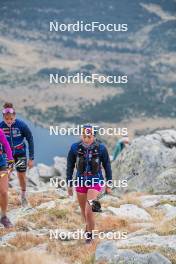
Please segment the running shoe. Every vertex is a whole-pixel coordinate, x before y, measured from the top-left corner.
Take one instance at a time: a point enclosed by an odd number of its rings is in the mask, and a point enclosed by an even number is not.
[[[3,216],[2,218],[1,216],[0,222],[3,226],[4,225],[5,228],[9,228],[13,227],[13,224],[12,224],[7,216]]]

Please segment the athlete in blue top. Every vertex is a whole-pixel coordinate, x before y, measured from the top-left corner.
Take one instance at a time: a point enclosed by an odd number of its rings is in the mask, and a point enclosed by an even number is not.
[[[31,132],[27,125],[22,121],[18,119],[16,119],[16,114],[12,104],[10,103],[6,103],[4,104],[3,115],[3,120],[0,124],[0,127],[4,132],[12,150],[12,153],[15,161],[16,167],[21,189],[21,200],[22,206],[26,206],[27,204],[26,193],[26,173],[27,167],[32,168],[34,164],[34,148],[33,137]],[[29,159],[27,163],[27,159],[26,148],[25,139],[28,143],[29,155]],[[3,150],[2,145],[0,145],[0,150]]]
[[[90,242],[92,239],[92,232],[95,226],[95,217],[91,207],[88,201],[91,200],[96,200],[98,195],[101,191],[104,183],[104,179],[102,173],[101,164],[105,171],[106,183],[107,181],[112,182],[112,174],[110,161],[108,153],[106,147],[101,143],[97,141],[94,134],[93,129],[91,125],[86,125],[88,126],[84,126],[81,141],[73,144],[68,154],[67,163],[67,177],[68,193],[71,197],[73,194],[73,183],[75,183],[78,201],[80,206],[82,215],[84,220],[86,224],[86,232],[88,235],[86,242]],[[76,176],[76,181],[73,181],[73,172],[76,164],[77,171]],[[106,193],[111,193],[111,188],[106,185]]]

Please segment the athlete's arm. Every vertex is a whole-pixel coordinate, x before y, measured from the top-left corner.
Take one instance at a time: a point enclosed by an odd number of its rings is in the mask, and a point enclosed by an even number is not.
[[[11,161],[13,160],[12,152],[8,141],[6,138],[6,137],[3,131],[0,129],[0,142],[3,146],[7,155],[8,160]]]
[[[103,167],[105,171],[106,180],[108,181],[112,180],[112,173],[110,160],[108,152],[106,147],[104,146],[102,150],[101,160],[102,162]]]
[[[103,167],[105,171],[105,173],[106,181],[110,184],[106,185],[106,189],[105,192],[109,194],[111,194],[111,192],[112,192],[110,187],[109,186],[111,185],[112,181],[112,173],[110,160],[108,152],[105,146],[103,145],[102,153],[101,156],[101,160]]]
[[[29,160],[34,160],[34,143],[32,133],[28,126],[27,125],[23,123],[23,132],[24,136],[26,139],[28,143],[29,149]]]

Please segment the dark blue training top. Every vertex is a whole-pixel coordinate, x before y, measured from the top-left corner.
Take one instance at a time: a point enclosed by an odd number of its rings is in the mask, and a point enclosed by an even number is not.
[[[4,132],[12,150],[13,156],[24,155],[26,155],[26,148],[25,139],[27,140],[29,148],[29,158],[33,160],[34,158],[34,146],[33,137],[31,132],[28,126],[22,121],[18,119],[16,119],[14,123],[10,126],[12,127],[8,127],[7,125],[3,120],[0,124],[0,128],[3,129]],[[3,148],[1,144],[0,145],[0,151],[3,151]]]
[[[72,145],[68,154],[67,161],[67,173],[66,171],[67,177],[66,175],[67,185],[70,181],[70,186],[72,186],[72,182],[73,174],[76,162],[78,149],[80,144],[80,142],[79,142],[72,144]],[[104,144],[100,143],[99,144],[99,153],[100,165],[102,164],[105,171],[106,180],[109,181],[113,180],[112,179],[112,173],[110,161],[108,152]],[[88,180],[92,181],[93,178],[97,183],[104,179],[103,176],[101,168],[101,165],[97,174],[92,176],[84,176],[79,173],[78,169],[76,174],[78,182],[80,179],[84,181],[84,180]]]

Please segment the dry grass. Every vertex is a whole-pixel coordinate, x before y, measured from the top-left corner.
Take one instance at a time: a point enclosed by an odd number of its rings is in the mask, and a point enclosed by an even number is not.
[[[2,249],[0,252],[0,264],[17,264],[15,263],[22,264],[35,264],[33,263],[40,264],[38,263],[46,264],[50,264],[63,263],[58,261],[53,257],[45,254],[42,254],[42,255],[35,252],[25,252],[21,250],[15,251],[8,250]]]
[[[16,230],[14,226],[13,228],[6,229],[4,228],[0,228],[0,237],[1,237],[9,233],[10,232],[14,232]]]
[[[159,225],[156,225],[155,229],[154,227],[154,232],[158,234],[159,235],[167,236],[168,235],[176,235],[176,218],[173,219],[168,221],[165,221]]]
[[[60,255],[65,258],[69,258],[69,263],[75,263],[75,261],[79,259],[80,263],[87,264],[95,263],[94,262],[94,255],[96,248],[96,246],[103,240],[101,240],[97,238],[92,245],[85,245],[85,244],[84,240],[79,240],[69,243],[71,242],[66,242],[64,243],[60,241],[51,241],[49,244],[48,249],[51,254]],[[100,232],[104,231],[105,232],[116,230],[123,232],[132,232],[136,231],[136,229],[132,228],[129,223],[125,220],[120,220],[115,216],[110,216],[104,217],[102,218],[101,214],[97,214],[96,219],[96,225],[95,230],[97,230]]]
[[[69,261],[69,263],[75,263],[79,260],[80,263],[83,264],[89,264],[94,263],[94,255],[97,245],[99,242],[98,240],[94,241],[95,242],[89,245],[86,245],[84,241],[77,240],[74,244],[70,244],[68,243],[64,245],[62,242],[58,241],[54,241],[50,243],[48,247],[48,251],[52,254],[53,254],[59,257],[60,256],[61,256],[68,259]]]
[[[31,206],[34,207],[38,206],[43,203],[58,199],[59,197],[59,195],[57,193],[49,191],[50,192],[44,193],[43,192],[30,195],[30,193],[28,199]],[[9,210],[17,208],[21,206],[20,198],[20,194],[15,190],[13,189],[9,189],[9,203],[8,208]]]
[[[29,223],[26,219],[19,219],[16,223],[15,227],[17,231],[28,231]]]
[[[75,206],[77,205],[69,206],[65,207],[65,205],[57,205],[55,208],[51,209],[42,209],[38,210],[38,212],[31,215],[27,216],[27,220],[28,220],[36,224],[36,228],[41,228],[44,226],[49,229],[56,228],[76,229],[81,225],[81,217],[78,217],[78,216],[75,211]]]
[[[118,219],[118,217],[116,216],[107,216],[103,218],[99,215],[96,220],[96,230],[97,228],[100,232],[103,231],[105,232],[118,230],[124,232],[124,231],[129,233],[137,230],[136,228],[131,226],[131,222],[127,220],[122,219]]]
[[[124,204],[132,204],[136,205],[141,208],[142,208],[141,202],[138,198],[142,196],[146,194],[144,193],[132,192],[130,193],[124,194],[119,200],[115,201],[112,198],[112,202],[111,200],[103,201],[103,207],[107,208],[108,206],[112,206],[117,208]]]
[[[8,200],[9,198],[8,210],[10,210],[20,207],[18,206],[22,206],[21,205],[18,192],[17,191],[13,189],[9,189],[9,193]]]
[[[91,245],[86,245],[84,240],[65,241],[55,240],[49,240],[49,237],[40,237],[25,233],[27,234],[19,234],[14,238],[7,242],[21,251],[17,253],[16,251],[0,250],[0,263],[7,264],[34,264],[32,263],[52,264],[57,263],[50,259],[50,255],[42,256],[30,252],[26,255],[22,250],[27,250],[40,244],[44,243],[48,243],[47,252],[61,262],[67,260],[67,263],[74,263],[79,260],[79,263],[84,264],[94,264],[94,256],[97,245],[100,243],[100,239],[95,239]],[[10,231],[27,231],[30,224],[34,225],[36,229],[45,227],[49,229],[66,229],[72,231],[80,229],[83,227],[81,215],[78,211],[78,203],[74,202],[66,205],[64,204],[58,204],[55,208],[49,209],[39,209],[36,213],[29,215],[18,221],[15,228],[8,230],[4,229],[0,229],[0,236],[6,234]],[[105,216],[100,214],[96,214],[96,225],[95,229],[101,232],[117,231],[130,233],[138,230],[138,228],[131,225],[131,221],[127,219],[120,219],[116,216],[110,215]],[[152,208],[148,208],[146,211],[152,216],[155,226],[152,231],[161,235],[176,234],[176,219],[171,221],[163,222],[164,214],[159,210]],[[121,197],[121,199],[116,201],[103,201],[103,207],[110,206],[118,207],[123,204],[130,203],[141,207],[139,197],[145,193],[130,193]],[[30,197],[30,202],[33,207],[52,200],[58,199],[58,194],[50,192],[46,194],[39,193]],[[137,252],[142,253],[152,252],[156,250],[167,257],[176,264],[176,254],[172,251],[166,252],[166,250],[151,247],[137,246],[139,247],[130,248]],[[10,193],[12,199],[19,195],[13,190]],[[26,257],[30,255],[30,260]],[[15,201],[13,204],[18,205]]]
[[[29,197],[29,202],[32,207],[34,207],[38,206],[43,203],[55,200],[59,198],[59,195],[56,193],[52,192],[48,192],[46,193],[41,193],[33,194],[30,196]]]
[[[176,201],[166,200],[161,200],[158,205],[163,205],[168,204],[174,206],[176,206]]]
[[[132,204],[137,205],[137,206],[142,208],[141,201],[140,202],[139,197],[143,196],[144,194],[145,196],[145,193],[131,192],[132,193],[128,193],[123,196],[120,202],[120,205],[125,204]]]
[[[53,229],[60,228],[72,230],[81,229],[79,228],[83,226],[81,216],[80,214],[79,216],[76,210],[77,208],[77,203],[76,203],[71,206],[67,206],[67,208],[66,209],[64,205],[58,205],[54,208],[50,209],[40,209],[37,213],[27,216],[27,220],[36,224],[36,228],[42,228],[44,225],[46,228]],[[100,231],[105,231],[120,230],[132,232],[137,230],[132,229],[131,224],[131,222],[126,220],[120,219],[116,216],[110,215],[102,218],[102,214],[97,214],[96,217],[96,227]],[[25,221],[21,221],[17,224],[22,228],[26,226],[26,222]]]
[[[43,203],[58,199],[59,198],[60,198],[58,194],[57,193],[52,191],[48,191],[47,193],[43,192],[39,193],[35,193],[31,194],[29,192],[29,196],[28,199],[32,207],[34,207],[38,206]],[[9,210],[16,208],[19,208],[17,207],[21,206],[20,199],[20,195],[15,189],[11,188],[9,190]]]
[[[150,207],[152,208],[147,208],[146,211],[152,216],[153,220],[153,221],[156,225],[160,225],[160,224],[164,219],[164,212],[163,212],[160,210],[154,209],[156,208]]]
[[[83,264],[89,264],[93,263],[94,259],[94,255],[96,247],[100,240],[96,239],[92,245],[85,245],[84,240],[79,240],[72,242],[63,242],[58,240],[56,241],[52,241],[48,240],[48,249],[49,253],[58,256],[68,259],[68,263],[75,263],[79,258],[79,262]],[[55,208],[47,210],[41,209],[38,213],[28,217],[35,222],[37,222],[36,225],[41,224],[43,227],[43,223],[50,228],[53,223],[58,228],[76,229],[80,229],[81,221],[81,216],[75,215],[75,208],[77,207],[77,203],[72,207],[68,207],[66,210],[65,207],[59,206]],[[101,214],[96,214],[96,227],[100,232],[102,231],[106,232],[114,230],[118,230],[130,232],[137,231],[131,229],[130,224],[125,220],[120,220],[115,216],[108,216],[102,218]],[[23,243],[24,239],[21,238],[18,244],[23,248],[24,244]],[[41,241],[37,238],[33,240],[36,244],[41,243]],[[30,240],[27,244],[29,245],[32,238]],[[47,241],[45,239],[45,244]],[[23,222],[20,223],[23,225]]]
[[[17,236],[11,239],[10,239],[8,243],[16,247],[16,248],[26,250],[32,247],[34,247],[38,245],[39,244],[46,242],[46,239],[42,237],[43,238],[39,237],[35,236],[36,235],[29,234],[25,233],[27,234],[17,234]]]

